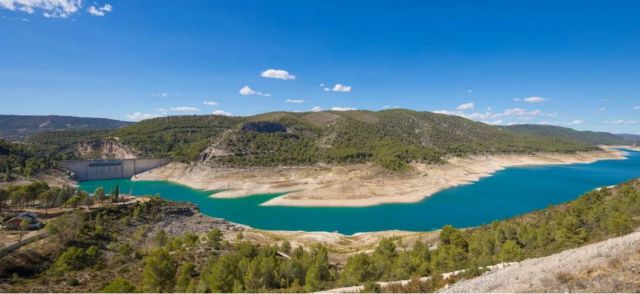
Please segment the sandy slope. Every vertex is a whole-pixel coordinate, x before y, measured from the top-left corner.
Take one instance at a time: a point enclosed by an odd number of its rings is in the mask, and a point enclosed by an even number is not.
[[[573,249],[567,250],[550,256],[526,260],[470,280],[461,282],[441,291],[458,293],[507,292],[563,292],[570,291],[603,292],[601,291],[625,292],[630,291],[622,285],[614,284],[630,284],[632,290],[640,284],[640,276],[637,272],[640,264],[637,257],[640,250],[640,231],[625,236],[619,237]],[[599,269],[605,269],[606,273],[602,275],[593,275]],[[633,263],[624,265],[626,261]]]
[[[604,159],[624,159],[622,152],[610,149],[606,150],[571,154],[495,155],[487,155],[448,159],[448,164],[438,165],[414,164],[412,171],[404,173],[393,173],[371,164],[364,164],[332,166],[292,167],[243,169],[213,168],[199,164],[190,165],[177,163],[158,168],[136,176],[133,180],[168,180],[200,189],[223,190],[212,197],[238,197],[255,194],[272,193],[289,193],[283,196],[272,199],[262,205],[305,206],[368,206],[386,203],[403,203],[416,202],[443,189],[476,181],[506,167],[515,166],[584,163],[588,163]]]

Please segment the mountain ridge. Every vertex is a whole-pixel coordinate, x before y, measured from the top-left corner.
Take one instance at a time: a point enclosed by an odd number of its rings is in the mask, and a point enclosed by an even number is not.
[[[111,119],[86,117],[51,115],[0,115],[0,138],[11,141],[23,141],[33,134],[50,131],[57,131],[75,129],[112,129],[121,127],[132,124],[131,122],[120,121]]]

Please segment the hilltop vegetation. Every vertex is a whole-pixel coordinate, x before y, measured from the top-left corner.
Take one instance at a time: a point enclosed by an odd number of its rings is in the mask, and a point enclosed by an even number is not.
[[[240,167],[253,166],[306,165],[322,162],[331,163],[351,163],[374,162],[391,170],[404,170],[409,162],[441,163],[443,156],[489,153],[569,152],[595,150],[592,144],[555,137],[547,137],[534,134],[520,134],[459,117],[405,110],[388,110],[379,112],[363,111],[337,112],[333,111],[300,113],[277,112],[245,117],[205,116],[185,116],[158,118],[147,120],[115,130],[98,132],[63,132],[36,135],[29,142],[38,145],[48,146],[49,150],[66,150],[76,142],[101,138],[117,138],[119,142],[140,152],[144,156],[167,157],[186,162],[199,160],[212,165]]]
[[[32,268],[21,267],[19,272],[8,272],[10,255],[0,259],[5,269],[1,274],[0,292],[26,292],[46,290],[56,292],[92,292],[103,291],[116,292],[140,290],[151,292],[310,292],[334,287],[365,284],[368,291],[381,290],[370,284],[375,281],[406,279],[422,276],[435,277],[427,282],[415,280],[406,286],[394,286],[382,290],[411,292],[435,290],[456,279],[442,280],[439,275],[446,272],[465,269],[464,277],[473,277],[482,272],[482,266],[548,255],[567,249],[629,233],[640,224],[640,180],[635,180],[610,188],[605,188],[587,193],[576,200],[518,217],[466,230],[459,230],[449,226],[442,227],[437,245],[419,240],[414,244],[403,244],[393,237],[382,240],[373,252],[352,255],[344,264],[331,261],[328,248],[319,244],[294,249],[286,240],[278,244],[260,245],[244,240],[241,232],[231,239],[216,229],[201,235],[187,233],[181,236],[171,236],[163,231],[152,231],[149,225],[162,220],[163,208],[171,204],[159,199],[123,206],[104,207],[90,212],[76,210],[48,224],[47,229],[52,235],[45,241],[51,254]],[[46,247],[38,245],[33,249]]]
[[[131,124],[130,122],[119,121],[115,120],[99,118],[90,118],[67,116],[61,116],[51,115],[47,116],[25,115],[0,115],[0,138],[11,141],[22,141],[31,135],[42,132],[68,130],[83,129],[113,129],[125,126]]]
[[[10,181],[16,176],[22,176],[29,177],[36,173],[53,167],[56,158],[50,154],[38,150],[28,145],[8,142],[0,139],[0,181]]]
[[[560,139],[576,141],[588,144],[597,145],[601,144],[608,145],[615,145],[628,144],[632,143],[623,136],[604,132],[583,131],[579,131],[568,128],[548,125],[540,125],[524,124],[522,125],[513,125],[504,127],[505,129],[518,134],[535,135],[556,138]]]

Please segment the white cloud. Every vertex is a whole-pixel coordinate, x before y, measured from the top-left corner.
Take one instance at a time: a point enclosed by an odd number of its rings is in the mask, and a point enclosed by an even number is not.
[[[170,108],[171,111],[178,112],[183,112],[190,113],[199,112],[200,110],[200,109],[193,107],[183,106],[179,106],[181,107],[176,107]]]
[[[385,105],[384,104],[383,109],[397,109],[401,107],[397,106]]]
[[[304,103],[304,100],[298,99],[286,99],[285,102],[290,103],[296,103],[301,104],[299,103]]]
[[[572,121],[564,123],[567,125],[578,125],[583,123],[583,121],[581,120],[574,120]]]
[[[129,119],[135,121],[139,121],[158,117],[162,116],[158,114],[153,114],[137,112],[133,112],[135,113],[124,115]]]
[[[231,116],[232,114],[232,113],[221,110],[216,110],[211,114],[216,115],[227,116]]]
[[[98,6],[91,5],[87,10],[91,15],[98,16],[103,16],[107,13],[112,11],[112,6],[109,4],[104,4],[102,7]]]
[[[168,97],[170,94],[166,92],[160,92],[162,93],[152,94],[152,96],[157,97]],[[0,0],[1,1],[3,0]]]
[[[319,112],[323,110],[321,107],[317,106],[314,107],[310,110],[314,112]]]
[[[333,88],[332,91],[337,92],[351,92],[352,88],[351,86],[348,86],[337,83]]]
[[[606,121],[605,120],[605,124],[637,124],[640,122],[636,120],[628,120],[618,119],[620,120]]]
[[[434,110],[436,111],[432,111],[435,113],[449,115],[461,115],[461,113],[459,112],[454,112],[446,110]]]
[[[460,105],[455,109],[463,111],[467,110],[471,110],[474,109],[474,103],[470,102],[469,103],[465,103]]]
[[[261,77],[278,79],[285,80],[295,80],[295,75],[290,74],[288,71],[280,69],[269,69],[267,70],[266,70],[261,73]]]
[[[83,0],[0,0],[0,8],[16,11],[20,11],[32,14],[37,11],[41,11],[43,16],[50,18],[66,18],[78,12],[82,5]]]
[[[466,91],[468,92],[466,93],[471,93],[474,91],[470,89]]]
[[[604,107],[600,107],[602,108],[598,108],[600,109],[597,111],[602,112],[606,111],[606,108]]]
[[[349,107],[345,107],[337,106],[336,107],[332,107],[331,110],[334,111],[349,111],[358,110],[355,108]]]
[[[204,101],[203,104],[209,106],[217,106],[218,104],[218,102],[212,101]]]
[[[548,99],[542,97],[534,96],[532,97],[528,97],[523,99],[523,101],[531,103],[537,103],[547,101]]]
[[[517,102],[521,100],[520,98],[515,98],[512,100]]]
[[[239,92],[241,95],[246,96],[253,95],[264,96],[268,97],[272,95],[271,94],[259,92],[254,90],[247,85],[246,85],[240,89]]]
[[[632,108],[635,110],[640,110],[640,105],[637,105]]]
[[[544,113],[540,110],[529,111],[523,108],[510,108],[500,112],[492,112],[490,107],[486,112],[465,113],[464,110],[471,109],[469,103],[463,104],[457,107],[457,110],[449,111],[451,110],[437,110],[433,112],[448,115],[453,115],[490,124],[498,124],[502,125],[507,124],[512,124],[513,122],[506,123],[505,119],[532,120],[537,117],[544,116],[553,116],[556,114],[550,114]]]

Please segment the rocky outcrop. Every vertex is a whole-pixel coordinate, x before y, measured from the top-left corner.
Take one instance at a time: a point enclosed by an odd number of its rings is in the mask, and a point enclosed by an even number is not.
[[[77,145],[74,153],[76,157],[86,159],[133,159],[138,157],[139,153],[132,148],[122,144],[115,139],[108,139],[104,140],[95,140],[86,142],[82,142]]]
[[[242,131],[248,132],[251,131],[261,133],[268,133],[287,132],[287,128],[282,124],[274,122],[262,121],[257,122],[249,122],[245,123],[242,127]]]

